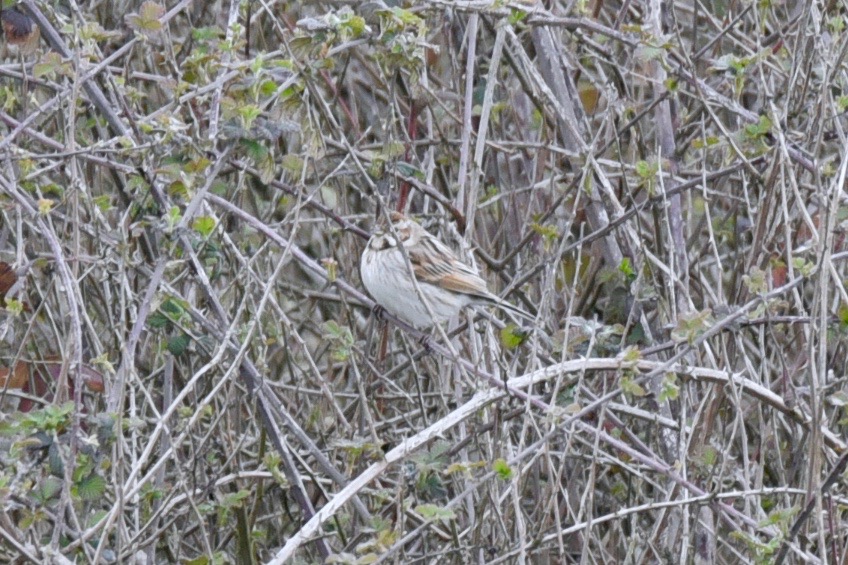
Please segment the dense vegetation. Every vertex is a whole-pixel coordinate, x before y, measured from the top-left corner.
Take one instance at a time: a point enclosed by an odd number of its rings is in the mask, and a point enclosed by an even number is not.
[[[93,563],[330,562],[343,563],[842,562],[848,553],[845,426],[848,295],[846,277],[846,12],[839,3],[442,1],[402,2],[66,2],[25,0],[18,8],[42,34],[35,51],[6,44],[0,72],[0,385],[0,561]],[[433,331],[413,331],[389,315],[378,317],[359,280],[359,258],[376,218],[403,208],[483,273],[492,291],[536,315],[534,324],[517,324],[496,310],[476,309]]]

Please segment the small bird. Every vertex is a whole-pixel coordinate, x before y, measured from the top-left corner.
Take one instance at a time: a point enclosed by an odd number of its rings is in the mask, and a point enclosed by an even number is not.
[[[393,229],[378,229],[369,240],[361,258],[360,270],[363,284],[378,305],[418,329],[425,328],[453,317],[466,305],[494,305],[534,321],[534,316],[506,302],[489,291],[485,282],[473,268],[461,262],[452,250],[414,221],[397,212],[392,212],[390,216]],[[409,261],[404,256],[398,245],[403,246]],[[413,277],[417,280],[420,296],[413,282]],[[427,300],[429,312],[420,298]]]

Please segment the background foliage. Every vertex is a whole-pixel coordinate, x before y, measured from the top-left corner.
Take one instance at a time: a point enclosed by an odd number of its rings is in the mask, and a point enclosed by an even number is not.
[[[846,14],[841,4],[820,2],[443,2],[33,2],[20,5],[42,33],[36,53],[5,52],[0,89],[0,289],[4,296],[1,338],[0,556],[15,562],[318,562],[640,562],[841,561],[848,551],[844,485],[846,378],[845,194]],[[358,261],[376,213],[404,207],[484,273],[492,290],[537,315],[533,326],[517,327],[495,312],[471,312],[431,336],[376,320],[359,284]]]

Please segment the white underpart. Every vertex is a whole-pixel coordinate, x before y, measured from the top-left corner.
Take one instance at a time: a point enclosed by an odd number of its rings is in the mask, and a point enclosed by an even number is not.
[[[469,296],[445,290],[433,285],[418,281],[421,294],[429,298],[428,305],[434,317],[429,315],[412,281],[412,270],[400,250],[395,247],[377,250],[368,247],[363,254],[361,262],[361,275],[364,286],[376,302],[392,314],[418,328],[424,328],[451,318],[457,314],[459,310],[471,302]],[[373,264],[379,253],[382,263],[381,268],[375,268]]]

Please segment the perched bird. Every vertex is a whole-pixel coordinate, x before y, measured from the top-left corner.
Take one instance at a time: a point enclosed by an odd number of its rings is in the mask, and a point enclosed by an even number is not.
[[[506,302],[489,291],[485,282],[473,268],[461,262],[452,250],[414,221],[397,212],[390,215],[392,228],[379,229],[372,235],[362,255],[360,266],[362,283],[378,305],[416,328],[425,328],[453,317],[464,307],[470,305],[494,305],[533,321],[533,316]],[[417,280],[420,296],[413,282],[413,277]],[[422,297],[426,300],[430,313],[422,301]],[[399,246],[406,252],[407,260]]]
[[[37,47],[40,36],[40,31],[38,26],[34,23],[30,17],[14,8],[0,10],[0,17],[7,47],[12,52],[17,49],[21,54],[27,55],[33,53]]]

